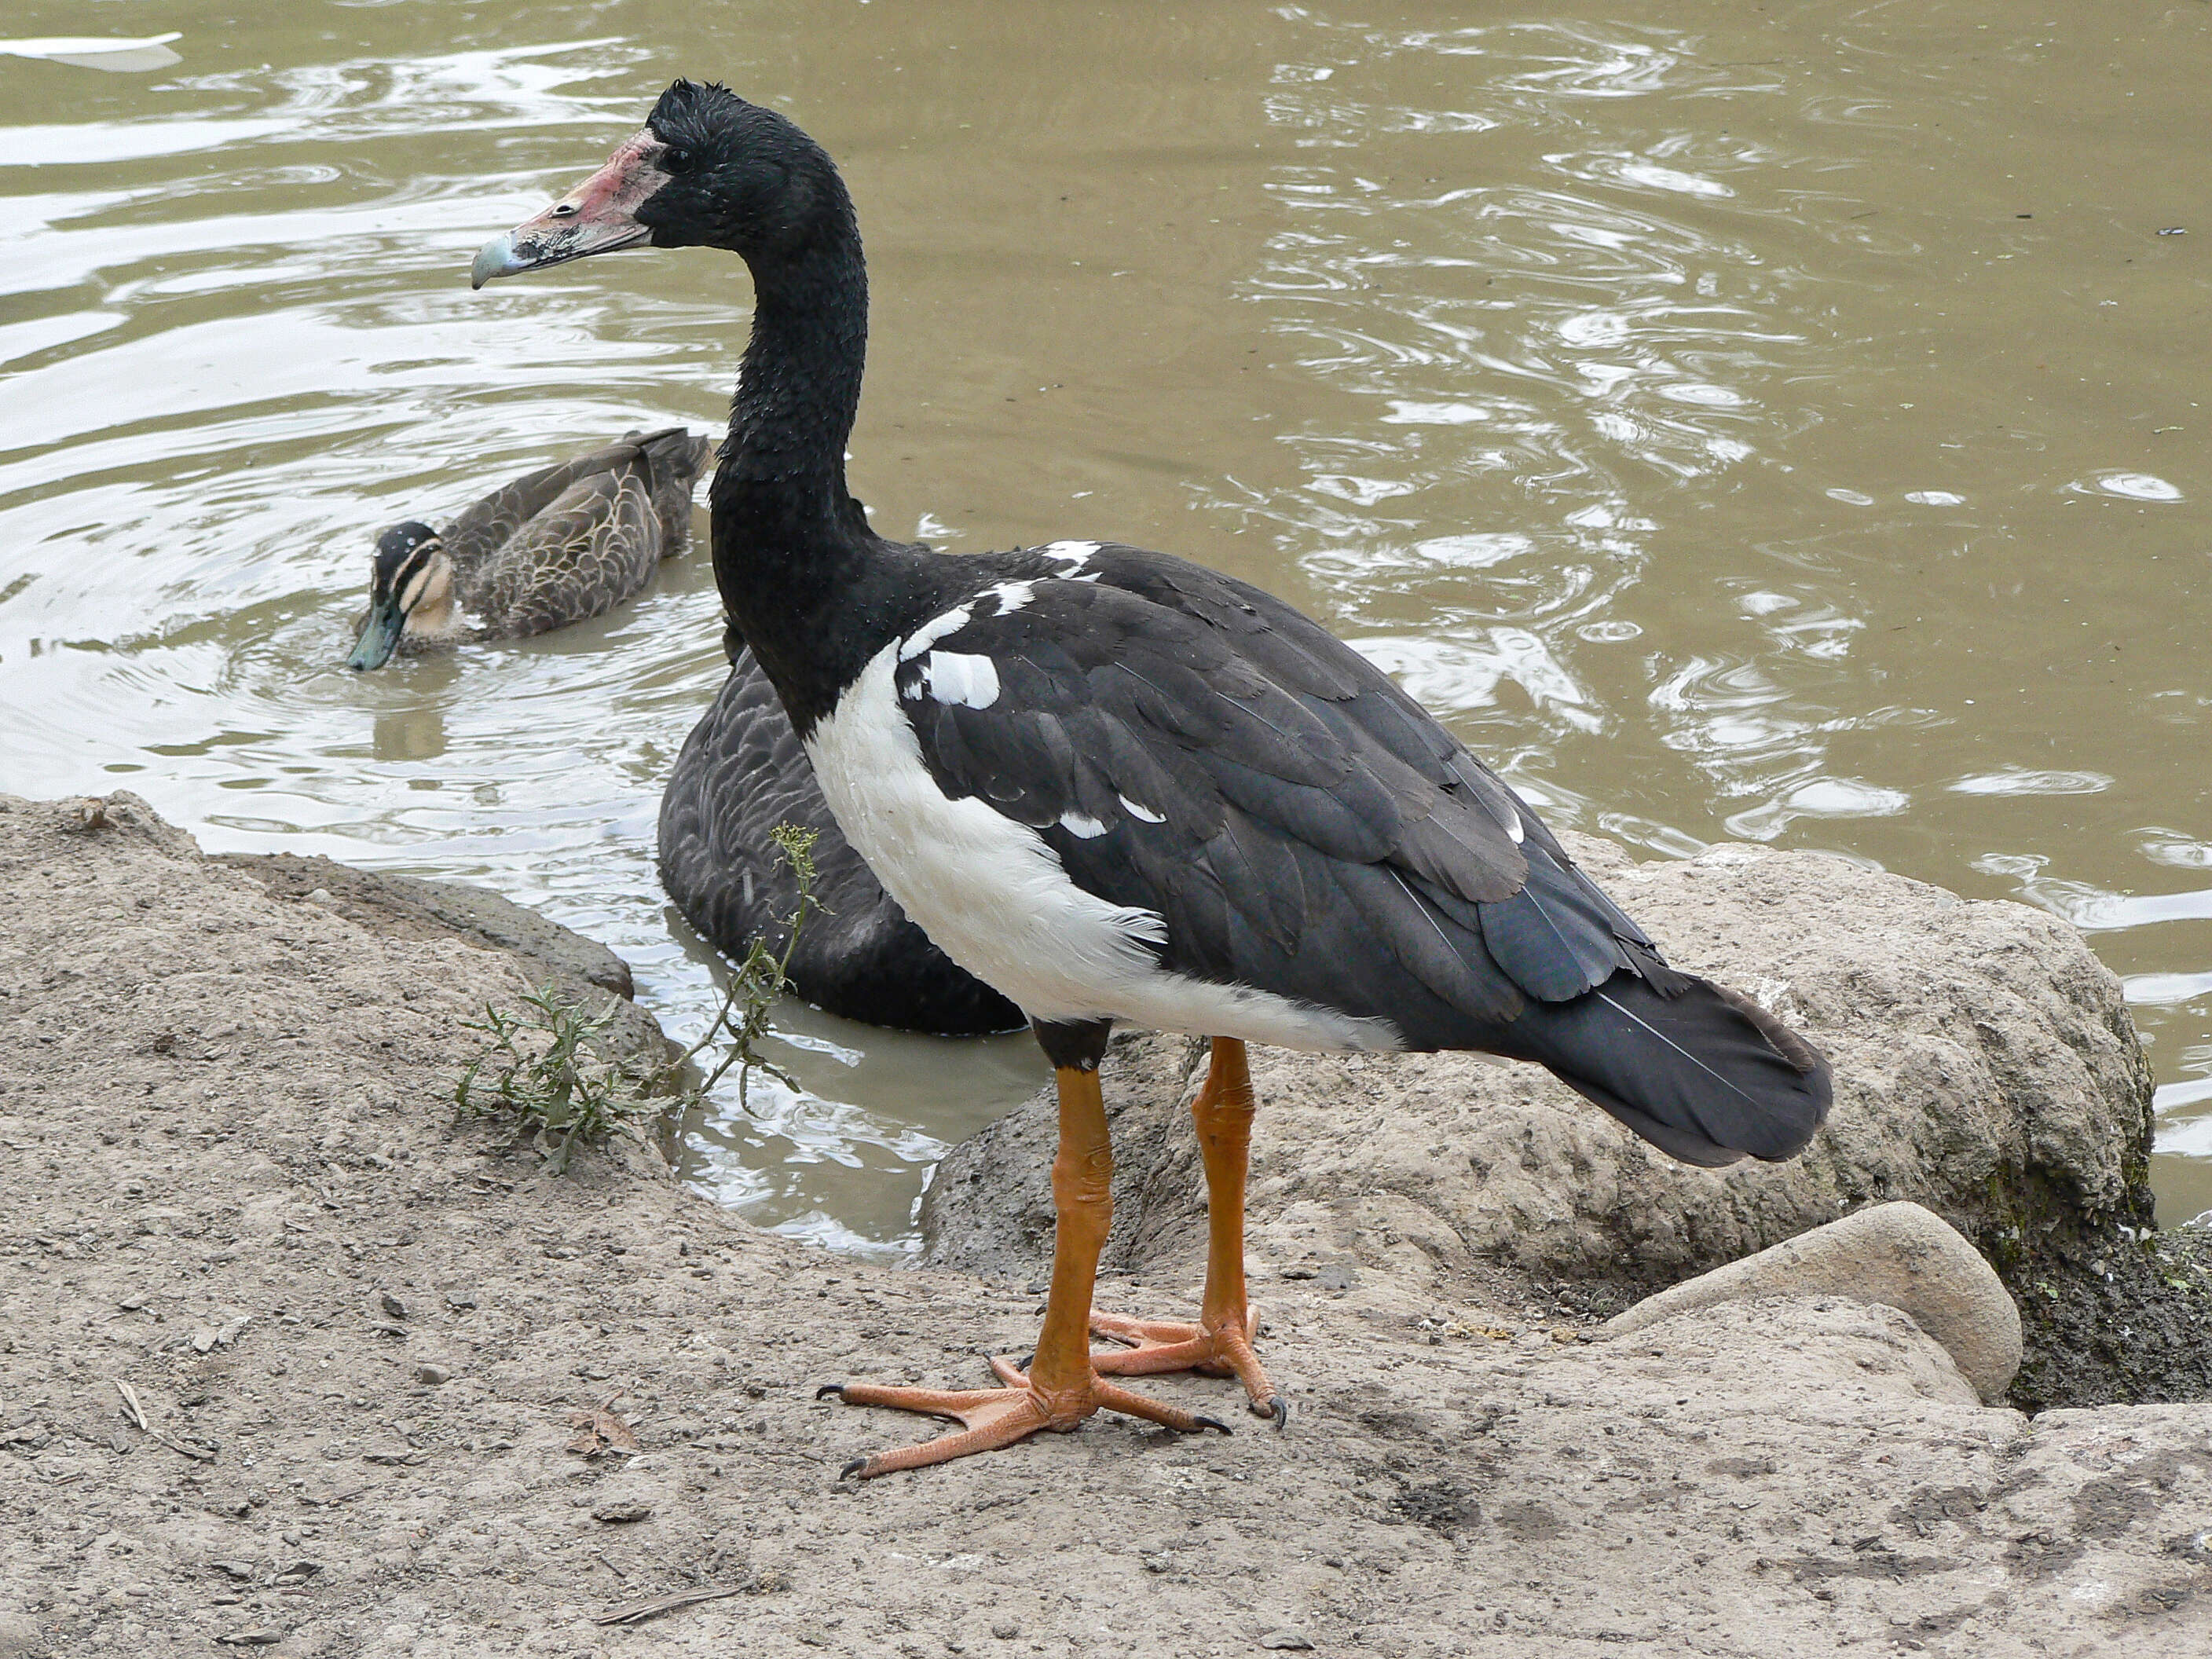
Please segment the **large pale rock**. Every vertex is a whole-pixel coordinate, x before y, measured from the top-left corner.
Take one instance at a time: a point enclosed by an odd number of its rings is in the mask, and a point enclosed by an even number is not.
[[[1576,855],[1663,945],[1674,962],[1751,993],[1826,1050],[1838,1077],[1831,1121],[1796,1161],[1709,1172],[1673,1164],[1536,1068],[1466,1055],[1320,1058],[1255,1049],[1253,1072],[1261,1105],[1255,1132],[1251,1235],[1256,1265],[1302,1271],[1350,1263],[1420,1290],[1436,1272],[1487,1261],[1540,1273],[1664,1283],[1764,1249],[1875,1201],[1910,1198],[1948,1219],[2007,1269],[2053,1241],[2119,1219],[2147,1222],[2150,1082],[2118,981],[2063,922],[2017,903],[1978,902],[1831,856],[1726,846],[1686,861],[1634,864],[1611,845],[1573,837]],[[1200,1051],[1182,1040],[1146,1036],[1116,1045],[1105,1078],[1118,1159],[1113,1266],[1188,1272],[1202,1249],[1204,1187],[1185,1107],[1198,1082]],[[955,1150],[942,1164],[921,1213],[930,1261],[1030,1275],[1049,1250],[1052,1107],[1042,1097]]]
[[[1921,1205],[1899,1200],[1870,1207],[1660,1291],[1607,1322],[1615,1334],[1630,1334],[1668,1319],[1722,1303],[1773,1295],[1834,1295],[1901,1310],[1941,1345],[1982,1400],[1993,1404],[2001,1400],[2021,1365],[2022,1338],[2019,1311],[1995,1271],[1959,1232]]]

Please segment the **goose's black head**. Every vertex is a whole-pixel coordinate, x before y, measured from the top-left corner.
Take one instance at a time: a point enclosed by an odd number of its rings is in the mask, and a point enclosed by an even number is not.
[[[720,85],[678,80],[661,95],[643,128],[619,146],[604,166],[550,208],[484,246],[471,267],[472,285],[641,244],[665,248],[706,245],[737,252],[757,267],[798,254],[827,230],[850,233],[853,210],[827,153],[790,120],[772,110],[746,102]]]

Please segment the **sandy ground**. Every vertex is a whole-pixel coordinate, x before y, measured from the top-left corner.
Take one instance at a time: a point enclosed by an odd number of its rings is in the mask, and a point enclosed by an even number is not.
[[[650,1149],[629,1145],[562,1179],[452,1116],[452,1081],[483,1040],[460,1023],[534,981],[529,964],[426,929],[403,938],[211,861],[125,796],[92,829],[70,807],[6,800],[0,817],[0,1655],[272,1653],[277,1656],[791,1654],[1492,1655],[2202,1654],[2212,1647],[2212,1409],[2177,1405],[2021,1414],[1979,1407],[1942,1351],[1897,1312],[1835,1300],[1741,1303],[1607,1341],[1472,1294],[1409,1312],[1364,1303],[1358,1279],[1257,1270],[1268,1358],[1296,1409],[1290,1430],[1180,1439],[1123,1420],[865,1488],[836,1480],[843,1462],[929,1425],[814,1400],[817,1382],[860,1378],[980,1382],[979,1351],[1022,1352],[1040,1300],[1026,1285],[864,1265],[744,1229],[677,1186]],[[1193,1287],[1115,1279],[1101,1300],[1130,1312],[1179,1310]],[[1230,1384],[1175,1377],[1155,1391],[1201,1410],[1231,1405]],[[617,1626],[596,1616],[701,1589],[728,1593]],[[118,1383],[135,1390],[147,1427],[126,1419]]]

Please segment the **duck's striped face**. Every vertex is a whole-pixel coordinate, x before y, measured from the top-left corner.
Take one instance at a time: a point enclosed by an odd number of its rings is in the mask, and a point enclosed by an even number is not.
[[[425,525],[410,521],[389,529],[380,537],[373,565],[369,610],[348,665],[357,670],[375,669],[389,660],[404,635],[435,635],[453,630],[452,564],[436,532]]]

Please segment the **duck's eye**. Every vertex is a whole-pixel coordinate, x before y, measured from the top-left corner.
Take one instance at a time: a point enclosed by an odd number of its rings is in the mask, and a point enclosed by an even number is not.
[[[679,173],[689,169],[693,159],[691,152],[684,147],[672,145],[664,147],[658,159],[660,168],[666,173]]]

